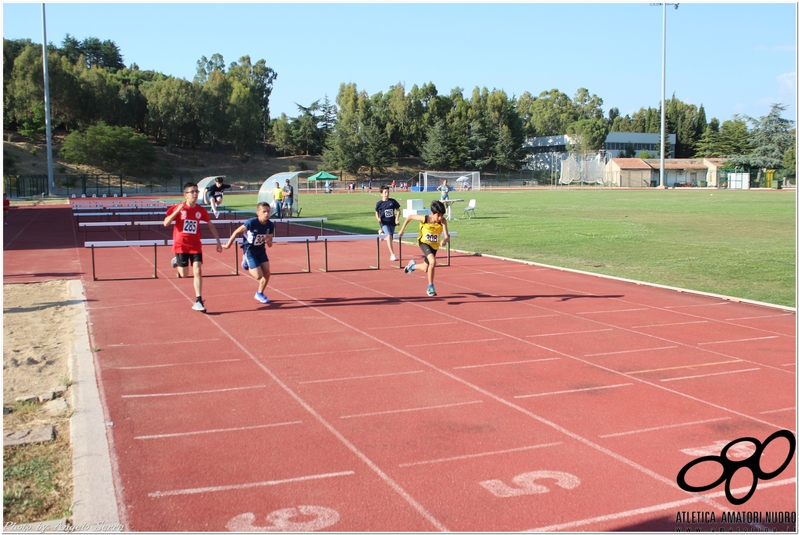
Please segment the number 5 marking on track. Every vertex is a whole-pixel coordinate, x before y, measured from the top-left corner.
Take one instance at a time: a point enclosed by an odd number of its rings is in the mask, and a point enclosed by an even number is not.
[[[510,487],[500,480],[488,480],[478,483],[497,497],[502,498],[533,494],[542,494],[551,491],[548,487],[536,483],[536,481],[543,479],[554,479],[557,486],[566,489],[572,489],[576,487],[580,484],[580,479],[573,475],[565,472],[553,471],[535,471],[520,474],[514,477],[512,481],[518,488]]]
[[[274,511],[268,514],[265,518],[269,525],[263,526],[255,526],[256,515],[250,512],[236,516],[226,525],[227,529],[233,532],[277,532],[281,531],[304,532],[317,531],[336,524],[339,519],[339,514],[334,509],[318,506],[301,505],[295,508],[287,508]],[[316,517],[307,521],[295,522],[290,519],[300,515]]]

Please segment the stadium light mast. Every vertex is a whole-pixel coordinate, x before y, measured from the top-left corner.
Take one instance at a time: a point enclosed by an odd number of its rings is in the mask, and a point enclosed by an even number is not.
[[[679,3],[674,4],[660,3],[653,3],[652,6],[662,6],[663,15],[662,20],[662,75],[661,98],[661,138],[660,159],[659,188],[665,188],[665,153],[666,139],[665,126],[666,122],[665,115],[665,89],[666,67],[666,9],[667,5],[673,5],[675,10],[679,8]]]
[[[54,194],[55,190],[52,157],[52,138],[51,131],[50,108],[49,85],[47,53],[46,21],[45,12],[45,5],[43,2],[42,7],[43,35],[43,42],[42,46],[43,62],[44,93],[47,153],[48,179],[48,196]]]

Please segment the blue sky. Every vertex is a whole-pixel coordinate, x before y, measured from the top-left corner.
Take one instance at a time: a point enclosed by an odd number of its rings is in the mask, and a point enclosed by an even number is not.
[[[125,64],[192,80],[198,59],[221,53],[227,65],[248,54],[253,62],[262,59],[278,73],[271,101],[272,116],[297,116],[296,103],[306,106],[327,95],[333,103],[341,83],[354,83],[370,96],[402,81],[406,88],[432,82],[441,94],[460,86],[468,98],[475,87],[503,90],[510,96],[557,89],[572,97],[581,86],[603,99],[605,115],[614,106],[625,116],[645,107],[658,107],[661,93],[662,7],[641,3],[331,3],[58,3],[46,4],[48,41],[60,46],[67,33],[80,40],[90,37],[113,40],[121,50]],[[782,117],[796,121],[796,3],[680,3],[678,10],[667,8],[667,99],[674,93],[681,101],[705,107],[708,119],[730,120],[734,114],[758,117],[768,114],[772,102],[788,105]],[[40,3],[3,3],[3,38],[42,41],[42,9]]]

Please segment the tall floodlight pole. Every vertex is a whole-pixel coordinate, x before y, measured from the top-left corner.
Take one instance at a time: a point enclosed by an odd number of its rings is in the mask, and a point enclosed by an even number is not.
[[[652,5],[658,5],[662,6],[663,15],[662,16],[662,75],[661,98],[661,130],[660,159],[659,188],[665,188],[665,163],[666,131],[665,89],[666,69],[666,5],[674,5],[675,10],[678,9],[679,4],[669,4],[665,3],[659,4],[649,4]]]
[[[55,190],[53,170],[52,157],[52,139],[51,132],[50,109],[49,86],[47,52],[46,22],[45,11],[45,5],[43,2],[42,6],[43,28],[43,42],[42,46],[43,60],[44,93],[45,107],[46,136],[47,150],[48,180],[48,195],[53,195]]]

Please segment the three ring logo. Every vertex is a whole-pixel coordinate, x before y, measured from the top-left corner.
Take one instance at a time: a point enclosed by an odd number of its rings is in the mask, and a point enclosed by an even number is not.
[[[726,445],[718,456],[706,456],[695,459],[684,466],[677,475],[677,483],[680,488],[689,492],[701,492],[712,489],[725,480],[725,493],[729,502],[734,505],[740,505],[748,501],[754,493],[759,480],[769,480],[779,475],[788,465],[792,459],[796,448],[796,437],[790,430],[781,430],[772,434],[761,444],[756,438],[746,437],[734,440]],[[770,472],[765,472],[761,469],[760,462],[764,451],[771,442],[780,437],[785,438],[789,444],[789,451],[783,463],[776,469]],[[721,476],[710,484],[699,486],[693,486],[688,484],[685,479],[689,470],[700,463],[720,463],[723,470]],[[747,494],[741,498],[736,498],[731,491],[731,483],[734,475],[740,468],[748,468],[752,474],[752,484]],[[729,450],[741,442],[749,442],[755,445],[755,452],[749,457],[741,461],[733,461],[728,456]]]

